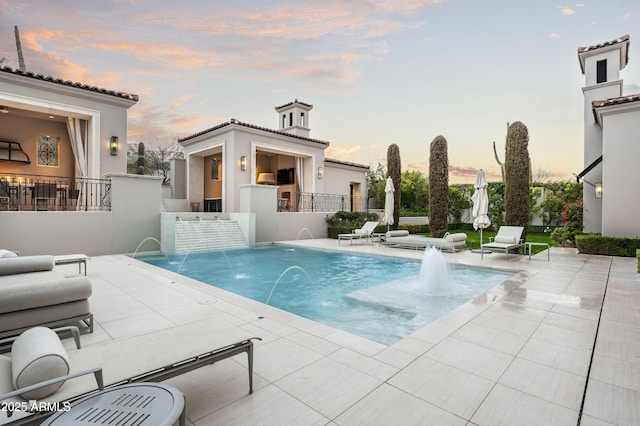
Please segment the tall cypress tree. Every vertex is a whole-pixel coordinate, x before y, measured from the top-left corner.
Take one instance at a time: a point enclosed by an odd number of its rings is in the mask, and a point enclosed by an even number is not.
[[[399,147],[395,144],[393,144],[388,147],[387,158],[387,173],[392,179],[395,190],[394,195],[394,212],[393,214],[394,222],[391,229],[397,229],[400,215],[400,203],[401,193],[400,189],[401,181],[401,161]]]
[[[505,225],[525,227],[522,238],[526,240],[530,215],[529,187],[530,177],[530,159],[528,151],[529,136],[527,127],[522,123],[518,121],[509,126],[507,135],[505,161],[504,165],[505,169],[505,194],[504,198],[505,216]]]
[[[429,169],[429,225],[432,236],[440,239],[447,232],[448,222],[449,196],[448,177],[448,158],[447,141],[443,136],[439,135],[431,142],[430,148]]]

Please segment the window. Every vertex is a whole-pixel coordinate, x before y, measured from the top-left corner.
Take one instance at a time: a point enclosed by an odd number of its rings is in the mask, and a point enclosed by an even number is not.
[[[607,60],[605,59],[606,60],[601,60],[597,61],[597,83],[603,83],[607,81]]]
[[[280,127],[285,128],[286,126],[286,114],[283,114],[282,119],[282,126]]]
[[[304,112],[302,112],[300,118],[300,126],[302,127],[306,127],[305,124],[305,116]]]
[[[290,112],[289,115],[289,126],[293,126],[293,112]]]
[[[53,137],[46,135],[48,136],[38,136],[37,140],[38,156],[38,165],[43,166],[49,166],[58,167],[58,137]]]

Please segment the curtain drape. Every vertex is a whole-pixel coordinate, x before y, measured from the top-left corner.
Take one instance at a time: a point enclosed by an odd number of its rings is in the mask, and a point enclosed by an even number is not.
[[[86,192],[86,180],[88,173],[88,161],[86,144],[88,125],[87,121],[76,118],[67,117],[67,126],[69,134],[70,142],[76,165],[76,182],[80,181],[82,183],[78,186],[68,188],[67,198],[73,199],[71,191],[78,190],[76,205],[76,210],[82,210],[84,195]]]
[[[296,157],[295,161],[296,163],[295,171],[296,175],[296,183],[298,191],[299,196],[298,197],[298,207],[297,211],[302,211],[303,205],[302,206],[303,201],[304,183],[304,157]]]

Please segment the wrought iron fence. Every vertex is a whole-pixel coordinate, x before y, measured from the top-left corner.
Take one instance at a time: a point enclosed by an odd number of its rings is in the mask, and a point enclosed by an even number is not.
[[[288,192],[278,192],[278,211],[299,212],[325,212],[348,211],[367,211],[367,201],[364,197],[335,194]]]
[[[10,210],[19,211],[23,210],[86,211],[111,211],[111,179],[99,179],[53,176],[9,173],[0,172],[0,210]]]

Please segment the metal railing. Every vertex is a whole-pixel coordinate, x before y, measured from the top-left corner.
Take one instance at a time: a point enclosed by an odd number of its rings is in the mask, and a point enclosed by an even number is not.
[[[295,212],[325,212],[348,211],[366,211],[367,207],[366,198],[360,197],[337,194],[332,194],[278,191],[278,211]]]
[[[0,171],[0,211],[5,210],[23,211],[21,210],[54,211],[111,211],[111,179],[99,179],[38,175],[7,173]]]

